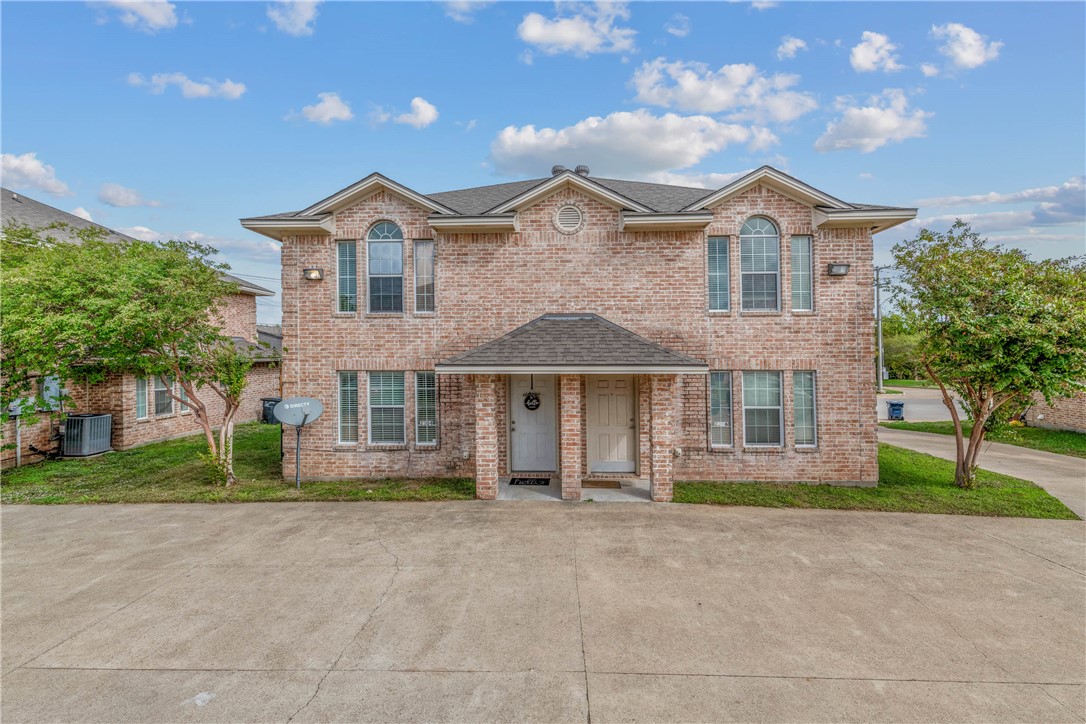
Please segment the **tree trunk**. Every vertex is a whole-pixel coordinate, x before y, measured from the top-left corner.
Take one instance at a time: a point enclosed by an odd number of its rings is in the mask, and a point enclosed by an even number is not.
[[[224,418],[219,434],[219,454],[218,458],[219,466],[225,478],[226,487],[238,482],[233,467],[233,449],[234,419],[238,406],[231,400],[227,400],[224,412]]]

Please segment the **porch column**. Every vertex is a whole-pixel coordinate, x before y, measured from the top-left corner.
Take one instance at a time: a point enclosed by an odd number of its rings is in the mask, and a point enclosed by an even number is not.
[[[584,428],[582,416],[582,383],[580,375],[559,375],[560,405],[559,443],[562,499],[576,501],[581,499],[582,459]]]
[[[651,375],[651,466],[652,470],[651,483],[651,497],[654,502],[671,502],[673,494],[673,480],[674,448],[677,437],[676,430],[676,405],[677,375]]]
[[[476,495],[478,499],[491,500],[496,499],[498,488],[498,474],[497,379],[496,375],[474,375],[475,399],[475,439]]]

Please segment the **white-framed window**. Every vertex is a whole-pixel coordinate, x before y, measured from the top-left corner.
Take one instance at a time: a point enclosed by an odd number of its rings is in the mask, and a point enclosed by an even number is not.
[[[406,440],[404,400],[404,372],[369,372],[368,380],[369,440],[370,444],[404,444]]]
[[[415,240],[414,245],[415,306],[415,312],[435,312],[435,269],[434,240]]]
[[[137,419],[144,419],[148,417],[147,378],[140,377],[135,379],[136,391],[136,415]]]
[[[188,399],[187,393],[179,380],[175,384],[176,395],[180,398],[181,402],[179,404],[179,412],[183,414],[191,411],[191,408],[186,403]]]
[[[39,379],[39,396],[37,409],[43,411],[54,411],[60,409],[61,388],[60,377],[49,375]]]
[[[153,376],[154,390],[154,413],[156,416],[173,414],[173,399],[169,393],[170,389],[173,385],[173,378],[169,376],[159,375]]]
[[[813,447],[817,445],[816,381],[816,375],[814,371],[794,371],[793,376],[793,395],[795,434],[795,444],[799,447]]]
[[[416,445],[437,445],[437,395],[436,376],[433,371],[421,371],[416,373],[415,380],[415,423]]]
[[[781,371],[744,371],[742,375],[743,391],[743,407],[744,445],[751,446],[778,447],[783,444],[783,416]]]
[[[742,226],[740,234],[741,273],[741,303],[743,311],[780,311],[779,293],[780,282],[779,263],[780,237],[777,228],[771,221],[763,217],[752,217]]]
[[[357,245],[355,241],[339,241],[337,245],[337,311],[342,312],[357,312]]]
[[[732,377],[731,372],[719,371],[710,373],[710,443],[712,447],[729,447],[733,445],[732,404]]]
[[[403,234],[399,227],[391,222],[379,222],[370,231],[367,237],[368,291],[369,306],[368,311],[372,313],[403,313]]]
[[[791,236],[791,281],[792,307],[793,311],[813,311],[813,275],[812,240],[810,236]]]
[[[728,311],[730,307],[729,237],[710,236],[708,240],[707,255],[709,311]]]
[[[354,371],[339,371],[338,376],[338,393],[339,443],[357,443],[359,434],[358,427],[358,373]]]

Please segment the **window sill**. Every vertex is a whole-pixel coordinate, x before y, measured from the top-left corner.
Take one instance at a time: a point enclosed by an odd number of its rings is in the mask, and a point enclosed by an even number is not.
[[[804,446],[797,445],[794,450],[798,453],[808,454],[821,452],[820,451],[819,447],[816,445],[802,445]]]
[[[415,451],[422,452],[431,452],[438,451],[440,446],[435,443],[427,444],[416,444],[413,446]]]
[[[738,313],[742,316],[759,317],[767,317],[782,316],[782,311],[764,310],[742,310]]]
[[[759,454],[782,454],[786,452],[783,446],[742,446],[742,453]]]
[[[352,312],[336,311],[332,313],[333,318],[353,318],[357,317],[357,312]]]
[[[712,317],[720,316],[721,317],[725,317],[732,316],[733,312],[730,310],[707,310],[707,314]]]
[[[436,311],[417,311],[413,313],[413,316],[418,317],[436,317]]]
[[[344,442],[340,442],[333,445],[333,452],[345,452],[357,450],[359,447],[357,443]]]
[[[149,417],[146,417],[136,418],[136,422],[137,424],[144,423],[148,423],[153,422],[154,418],[147,416]]]
[[[377,452],[382,451],[395,451],[408,450],[409,446],[405,443],[369,443],[365,445],[365,451],[373,451]]]
[[[710,446],[707,451],[711,454],[733,454],[736,452],[736,448],[733,446]]]
[[[810,317],[817,316],[815,310],[792,310],[793,316],[804,317]]]
[[[366,312],[363,316],[367,318],[402,318],[406,316],[403,312]]]

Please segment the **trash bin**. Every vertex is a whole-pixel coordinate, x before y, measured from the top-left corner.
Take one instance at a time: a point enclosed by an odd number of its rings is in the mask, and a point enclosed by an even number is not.
[[[281,401],[281,398],[270,397],[268,398],[261,398],[262,406],[262,422],[268,424],[275,424],[279,422],[274,415],[274,408],[277,403]]]
[[[887,406],[888,410],[887,415],[888,420],[904,421],[904,401],[887,401]]]

